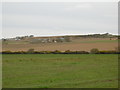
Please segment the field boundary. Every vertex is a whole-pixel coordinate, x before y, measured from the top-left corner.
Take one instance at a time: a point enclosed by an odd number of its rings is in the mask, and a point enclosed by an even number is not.
[[[120,51],[118,50],[102,51],[100,51],[96,48],[92,48],[94,49],[90,49],[92,50],[88,52],[89,51],[69,51],[71,50],[61,51],[57,50],[53,51],[34,51],[34,49],[30,49],[27,51],[14,51],[16,52],[10,51],[4,51],[0,52],[0,54],[120,54]]]

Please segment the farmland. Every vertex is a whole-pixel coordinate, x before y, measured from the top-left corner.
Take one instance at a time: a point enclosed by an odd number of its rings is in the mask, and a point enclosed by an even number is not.
[[[105,54],[106,55],[101,54],[97,55],[97,54],[72,54],[6,54],[4,55],[3,53],[3,88],[117,88],[118,86],[118,55],[116,54],[109,54],[111,55]]]
[[[64,51],[69,50],[74,51],[78,50],[76,51],[89,51],[93,48],[98,48],[100,50],[115,50],[116,47],[118,47],[118,40],[113,38],[113,40],[110,40],[110,38],[72,38],[72,41],[70,42],[54,43],[30,43],[30,40],[26,40],[14,41],[5,41],[7,42],[3,43],[2,48],[3,51],[26,51],[30,49],[31,48],[32,48],[36,51],[56,51],[54,50]]]

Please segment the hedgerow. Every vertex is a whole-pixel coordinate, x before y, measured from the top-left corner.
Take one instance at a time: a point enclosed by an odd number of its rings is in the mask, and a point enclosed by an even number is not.
[[[113,51],[115,50],[109,51],[100,51],[97,49],[91,49],[90,52],[84,51],[69,51],[71,50],[61,51],[57,50],[53,51],[34,51],[34,49],[30,49],[27,51],[4,51],[0,52],[0,54],[120,54],[120,51]]]

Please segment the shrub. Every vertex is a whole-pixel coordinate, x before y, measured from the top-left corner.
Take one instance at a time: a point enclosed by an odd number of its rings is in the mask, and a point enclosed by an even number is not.
[[[12,54],[14,52],[8,51],[3,51],[2,54]]]
[[[85,51],[76,51],[76,54],[89,54],[89,52]]]
[[[120,52],[112,51],[99,51],[100,54],[118,54]]]
[[[73,53],[69,50],[67,50],[63,53],[66,54],[70,54]]]
[[[61,54],[61,51],[57,50],[50,52],[53,54]]]
[[[30,49],[26,52],[29,53],[34,53],[34,49]]]
[[[99,50],[96,48],[94,48],[90,50],[90,53],[95,54],[99,54]]]
[[[89,54],[89,52],[85,51],[73,51],[67,50],[63,53],[66,54]]]

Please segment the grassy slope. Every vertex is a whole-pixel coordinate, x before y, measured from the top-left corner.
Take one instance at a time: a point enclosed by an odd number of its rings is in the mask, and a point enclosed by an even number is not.
[[[50,88],[48,87],[57,88],[61,87],[68,88],[66,87],[73,88],[114,88],[118,86],[117,81],[118,77],[118,60],[117,55],[71,55],[49,55],[31,55],[27,54],[29,55],[3,55],[3,87],[6,88],[11,88],[9,87],[16,88],[14,87],[23,88]]]

